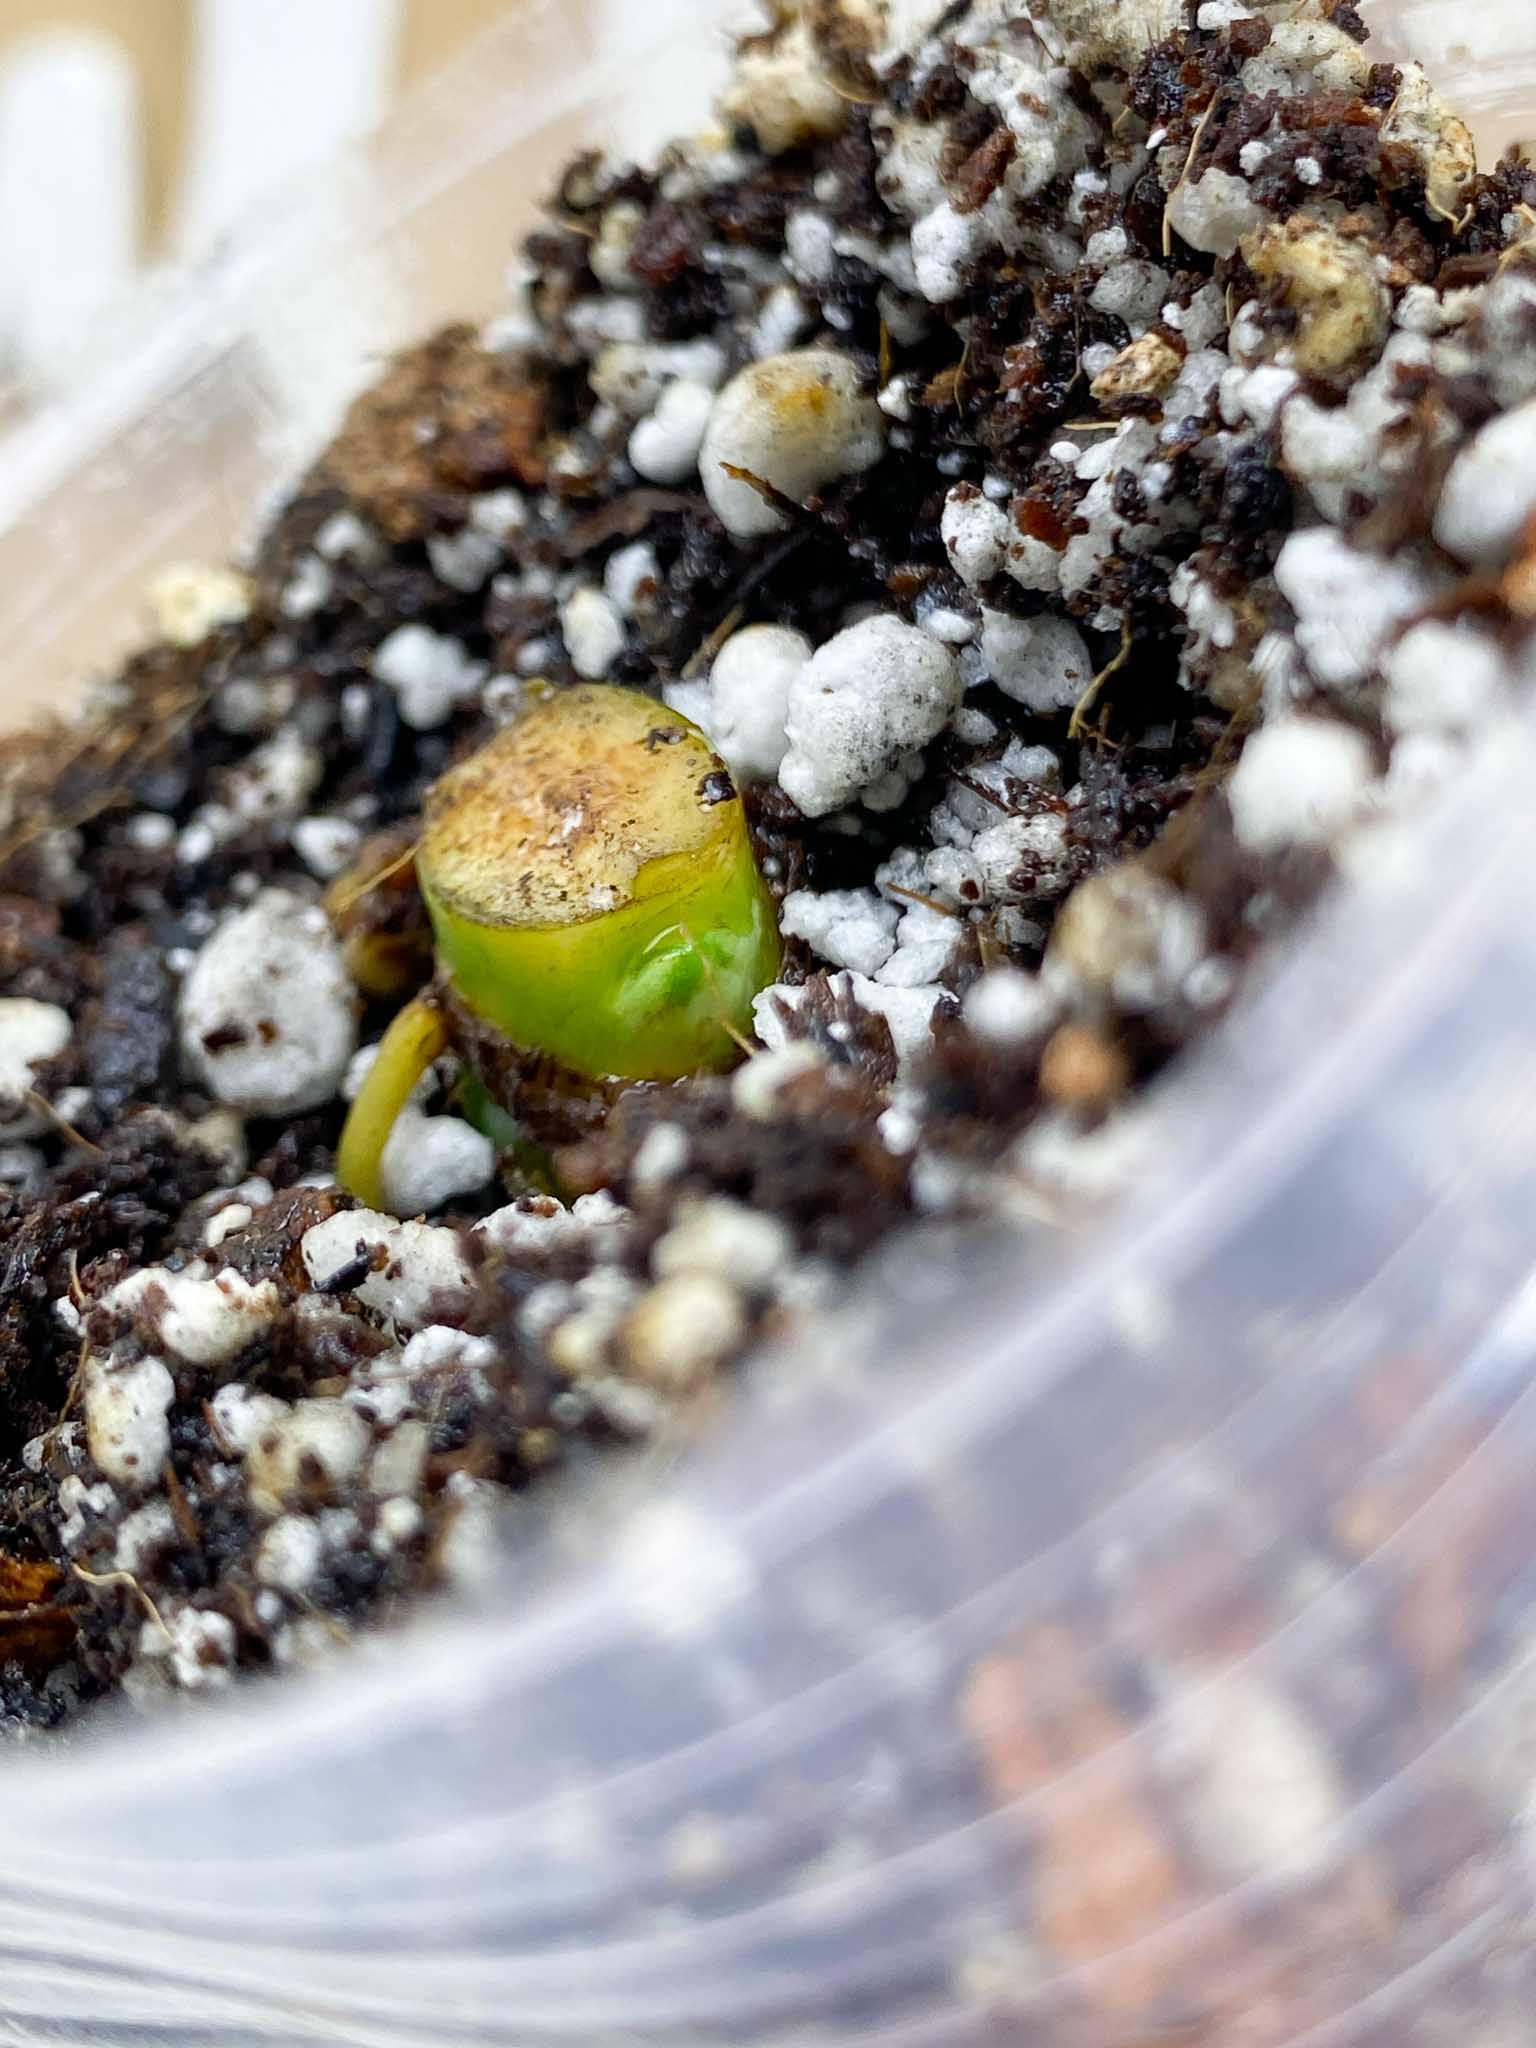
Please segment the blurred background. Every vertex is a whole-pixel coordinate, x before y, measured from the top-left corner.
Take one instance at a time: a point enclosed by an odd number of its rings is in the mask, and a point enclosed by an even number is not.
[[[269,193],[327,157],[339,143],[377,126],[403,92],[518,0],[0,0],[0,425],[12,423],[40,399],[68,384],[76,361],[109,344],[111,315],[147,272],[193,266]]]
[[[114,310],[125,308],[144,282],[195,269],[217,253],[232,228],[260,211],[263,196],[291,188],[345,142],[380,125],[403,95],[506,12],[543,5],[556,27],[567,17],[565,0],[0,0],[0,432],[112,355]],[[1488,83],[1488,37],[1514,34],[1477,9],[1436,0],[1361,0],[1365,14],[1395,52],[1413,49],[1455,97],[1471,86],[1484,112],[1481,140],[1490,153],[1529,131],[1529,95],[1517,66],[1505,91]],[[686,5],[686,0],[587,0],[578,17],[589,33],[619,32],[641,7]],[[938,0],[896,0],[897,15],[921,14]],[[1536,0],[1513,0],[1511,21]]]

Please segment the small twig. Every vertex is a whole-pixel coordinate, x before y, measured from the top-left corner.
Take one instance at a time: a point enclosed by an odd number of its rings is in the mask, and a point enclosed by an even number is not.
[[[332,900],[331,909],[334,916],[343,915],[365,896],[415,859],[419,844],[419,840],[413,840],[405,850],[368,877],[337,894]]]
[[[883,885],[885,894],[913,902],[949,918],[957,918],[959,914],[955,909],[924,893],[899,885],[887,883]]]
[[[733,616],[738,620],[745,616],[748,604],[758,590],[806,545],[812,536],[812,529],[802,524],[761,556],[734,587],[726,618]],[[706,657],[697,648],[679,672],[680,679],[686,679],[693,671],[692,665]],[[710,646],[720,629],[716,627],[706,639],[703,646]]]
[[[724,643],[735,631],[745,615],[745,607],[737,603],[699,644],[680,669],[680,680],[691,680],[704,667],[712,661]]]
[[[1171,220],[1171,207],[1188,182],[1205,132],[1215,113],[1220,99],[1219,93],[1214,93],[1197,123],[1184,165],[1166,200],[1162,220],[1162,252],[1165,258],[1172,255],[1174,229]]]
[[[723,461],[718,465],[731,479],[748,484],[772,509],[789,518],[804,518],[808,516],[805,508],[764,478],[744,466]]]
[[[99,781],[107,769],[131,761],[135,773],[164,754],[213,696],[216,685],[209,683],[192,691],[150,731],[134,730],[118,741],[106,719],[97,719],[83,729],[77,744],[53,761],[51,779],[56,786],[62,776],[83,764],[95,749],[101,756],[92,775]],[[47,811],[19,826],[0,843],[0,869],[47,832],[78,829],[107,811],[133,802],[131,775],[118,782],[102,782],[94,794],[66,812]]]
[[[83,1373],[91,1355],[89,1340],[83,1337],[76,1364],[59,1413],[58,1421],[48,1433],[51,1437],[68,1418],[79,1396],[83,1380]]]
[[[1064,59],[1060,51],[1053,47],[1050,39],[1046,33],[1046,22],[1031,17],[1034,34],[1054,66],[1063,66]],[[959,6],[948,11],[957,20],[966,12],[965,6]]]
[[[986,787],[964,770],[956,770],[952,778],[970,792],[1008,817],[1017,816],[1017,807],[1003,795]]]
[[[188,1545],[195,1550],[200,1546],[202,1531],[186,1497],[185,1492],[171,1462],[167,1459],[162,1466],[162,1478],[171,1508],[173,1519]]]
[[[963,408],[967,393],[967,373],[973,347],[973,334],[968,326],[963,336],[962,351],[956,367],[953,392],[957,412]]]
[[[338,1645],[346,1646],[353,1640],[351,1631],[333,1615],[320,1607],[310,1598],[301,1593],[294,1596],[303,1610],[313,1618],[321,1621]]]
[[[850,104],[865,106],[873,106],[881,103],[883,95],[862,89],[850,88],[823,70],[820,74],[821,81],[826,84],[836,97]]]
[[[229,1458],[237,1455],[236,1449],[220,1426],[212,1403],[206,1399],[202,1403],[202,1411],[212,1436],[219,1447]]]
[[[1089,683],[1075,704],[1068,727],[1068,738],[1075,740],[1083,734],[1085,717],[1105,683],[1128,661],[1133,646],[1128,619],[1122,628],[1122,642],[1118,653]]]

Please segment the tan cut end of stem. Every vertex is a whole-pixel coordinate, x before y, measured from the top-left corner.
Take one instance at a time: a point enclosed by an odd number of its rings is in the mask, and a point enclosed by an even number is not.
[[[718,791],[705,786],[721,767],[701,733],[661,705],[634,691],[593,684],[554,692],[534,705],[467,761],[441,778],[429,797],[417,862],[432,891],[450,910],[482,924],[527,927],[564,925],[603,915],[629,900],[641,870],[661,856],[696,853],[716,836]]]

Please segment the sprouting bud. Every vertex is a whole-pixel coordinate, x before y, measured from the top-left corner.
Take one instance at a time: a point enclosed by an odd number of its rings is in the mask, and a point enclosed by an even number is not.
[[[416,867],[444,965],[463,1003],[515,1043],[587,1076],[665,1080],[730,1063],[737,1036],[750,1030],[752,999],[778,972],[779,945],[772,905],[756,865],[743,806],[727,771],[697,727],[636,691],[589,684],[542,695],[474,756],[439,780],[428,796]]]
[[[436,937],[438,960],[460,1004],[517,1048],[593,1080],[667,1080],[728,1065],[751,1026],[753,997],[777,976],[781,949],[772,902],[758,870],[742,802],[726,769],[696,726],[636,691],[596,684],[536,693],[522,714],[428,792],[415,870]],[[402,1105],[448,1038],[442,1012],[425,996],[398,1015],[350,1112],[338,1155],[338,1177],[353,1193],[378,1206],[383,1148]]]

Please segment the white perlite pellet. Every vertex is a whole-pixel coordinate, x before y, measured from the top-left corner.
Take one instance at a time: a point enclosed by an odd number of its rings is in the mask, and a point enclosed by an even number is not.
[[[340,1212],[312,1226],[301,1240],[301,1254],[312,1285],[323,1289],[363,1251],[383,1250],[384,1262],[380,1270],[370,1270],[351,1290],[364,1305],[391,1322],[414,1329],[428,1322],[435,1295],[463,1292],[473,1279],[456,1231],[359,1209]]]
[[[634,426],[628,444],[629,461],[639,475],[662,486],[684,482],[695,471],[715,401],[711,387],[688,379],[678,379],[663,390],[653,411]]]
[[[794,1245],[787,1227],[776,1218],[756,1212],[727,1197],[716,1196],[688,1205],[652,1251],[652,1270],[659,1279],[686,1272],[711,1273],[749,1291],[766,1286],[789,1260]]]
[[[599,680],[607,675],[625,644],[625,624],[617,606],[602,590],[590,585],[582,585],[572,592],[561,607],[560,622],[570,659],[578,675],[587,680]]]
[[[373,676],[395,691],[402,721],[413,730],[430,731],[446,723],[457,705],[477,690],[487,674],[486,664],[472,659],[461,641],[416,623],[399,626],[375,649],[370,666]]]
[[[1281,550],[1275,569],[1276,582],[1297,614],[1296,639],[1318,679],[1326,685],[1341,687],[1360,683],[1372,672],[1394,631],[1424,605],[1429,592],[1423,577],[1407,562],[1363,554],[1332,528],[1316,527],[1292,535]]]
[[[149,584],[147,593],[159,634],[170,645],[186,649],[198,645],[219,626],[238,623],[249,615],[253,590],[249,579],[226,567],[197,563],[184,563],[167,567]]]
[[[1365,736],[1338,722],[1308,717],[1292,717],[1267,725],[1250,738],[1225,790],[1240,843],[1256,853],[1275,852],[1289,845],[1327,847],[1356,818],[1375,778],[1372,750]]]
[[[329,881],[345,869],[356,852],[361,836],[359,828],[349,820],[332,816],[317,815],[299,819],[291,829],[290,844],[308,870],[320,880]]]
[[[15,995],[0,1000],[0,1134],[8,1141],[34,1136],[48,1127],[47,1115],[28,1099],[35,1086],[34,1068],[63,1051],[73,1034],[69,1014],[57,1005]]]
[[[355,996],[339,947],[323,910],[284,890],[264,890],[249,907],[226,919],[201,950],[183,986],[178,1015],[181,1054],[187,1069],[221,1101],[250,1114],[278,1116],[317,1106],[335,1095],[356,1043]]]
[[[222,1440],[236,1456],[243,1456],[261,1433],[286,1412],[287,1404],[278,1398],[232,1381],[219,1388],[213,1396],[210,1404],[214,1426]]]
[[[216,1690],[230,1683],[236,1656],[236,1633],[233,1623],[222,1613],[187,1606],[173,1615],[164,1628],[147,1619],[142,1628],[138,1645],[140,1657],[152,1660],[168,1659],[168,1674],[175,1685],[187,1691]]]
[[[730,475],[730,469],[743,470],[798,505],[830,482],[869,469],[883,453],[885,421],[873,396],[862,389],[858,367],[852,360],[829,349],[804,349],[749,364],[724,387],[714,401],[699,459],[700,475],[712,509],[731,533],[744,539],[783,529],[786,515],[746,478]]]
[[[987,672],[1000,690],[1032,711],[1046,713],[1076,705],[1094,676],[1093,662],[1081,633],[1067,620],[1046,616],[1024,619],[984,608],[980,645],[981,658]]]
[[[1233,255],[1242,237],[1271,219],[1259,205],[1245,179],[1220,169],[1210,169],[1197,179],[1183,182],[1170,198],[1165,212],[1172,228],[1194,249],[1220,257]]]
[[[91,1356],[82,1372],[82,1397],[90,1455],[103,1476],[129,1491],[154,1483],[170,1451],[167,1412],[176,1392],[171,1375],[162,1360],[149,1356],[125,1365],[108,1357]]]
[[[791,20],[768,47],[748,48],[737,60],[731,81],[720,99],[720,111],[728,123],[740,123],[751,127],[764,153],[772,156],[838,133],[847,117],[847,105],[828,79],[806,23]]]
[[[627,1369],[662,1394],[681,1395],[693,1390],[742,1341],[747,1329],[745,1312],[735,1287],[715,1273],[685,1269],[657,1282],[625,1316],[621,1335]]]
[[[1488,721],[1508,692],[1508,665],[1497,644],[1470,624],[1427,621],[1407,630],[1385,663],[1386,688],[1381,708],[1385,723],[1397,733],[1471,733]]]
[[[191,1365],[226,1364],[246,1348],[274,1322],[281,1305],[280,1291],[273,1280],[249,1282],[231,1268],[210,1274],[201,1261],[179,1272],[156,1265],[130,1275],[100,1297],[99,1307],[130,1317],[153,1342]]]
[[[397,1117],[379,1161],[388,1205],[404,1217],[433,1212],[458,1196],[476,1193],[489,1184],[496,1172],[497,1150],[491,1140],[460,1117],[426,1114],[414,1104],[407,1104]]]
[[[630,1222],[630,1212],[605,1189],[579,1198],[567,1209],[549,1196],[524,1196],[482,1219],[475,1232],[500,1253],[510,1257],[538,1256],[562,1244],[576,1242],[591,1232],[594,1257],[602,1258],[602,1247],[616,1243],[616,1235]]]
[[[312,1518],[289,1514],[282,1516],[265,1531],[256,1552],[254,1571],[259,1582],[294,1595],[301,1595],[319,1570],[323,1548],[320,1529]]]
[[[443,583],[468,595],[480,590],[504,557],[504,547],[495,537],[466,524],[457,534],[429,536],[426,542],[428,558],[434,572]]]
[[[1002,573],[1015,530],[1005,511],[970,484],[956,486],[947,496],[941,517],[940,532],[952,566],[965,583],[973,589]]]
[[[982,975],[967,992],[963,1004],[964,1020],[979,1038],[996,1045],[1021,1044],[1042,1031],[1058,1007],[1054,997],[1038,978],[1013,967],[997,967]]]
[[[1054,985],[1097,999],[1108,998],[1128,1012],[1147,1011],[1174,994],[1204,954],[1205,926],[1201,910],[1170,884],[1137,865],[1125,861],[1085,880],[1067,899],[1054,926],[1045,968]]]
[[[1509,556],[1536,508],[1536,400],[1532,400],[1484,426],[1454,462],[1444,485],[1435,520],[1435,540],[1464,563],[1495,567]]]
[[[786,936],[804,939],[822,961],[872,977],[892,958],[899,915],[898,908],[867,889],[815,891],[803,890],[787,894],[780,907],[780,928]]]
[[[912,226],[911,251],[917,284],[925,299],[939,306],[957,298],[964,289],[968,272],[975,260],[993,246],[995,237],[991,222],[984,213],[962,214],[946,199]]]
[[[257,1434],[245,1458],[250,1503],[259,1513],[278,1515],[287,1496],[312,1475],[319,1476],[330,1489],[343,1485],[359,1471],[372,1440],[367,1422],[354,1408],[336,1400],[315,1398],[301,1400]]]
[[[710,671],[706,716],[709,739],[740,782],[751,784],[776,778],[786,749],[785,727],[792,688],[812,656],[811,642],[798,632],[776,624],[753,624],[731,635],[717,654]]]
[[[178,1533],[174,1515],[169,1502],[163,1498],[155,1498],[128,1514],[118,1526],[113,1561],[114,1569],[139,1576],[151,1565],[157,1554],[177,1540]]]
[[[397,1498],[414,1494],[420,1485],[430,1448],[431,1432],[429,1426],[418,1418],[398,1422],[390,1437],[376,1448],[369,1466],[369,1491],[385,1498],[385,1506],[408,1507],[419,1517],[420,1512],[413,1500]],[[414,1525],[405,1534],[414,1533]]]
[[[1268,1881],[1316,1879],[1338,1856],[1337,1828],[1346,1811],[1346,1796],[1320,1734],[1281,1690],[1249,1672],[1235,1670],[1181,1688],[1166,1719],[1166,1767],[1184,1794],[1189,1817],[1202,1852],[1219,1875],[1233,1884],[1262,1876]]]
[[[874,973],[874,980],[889,988],[925,987],[938,982],[949,969],[962,934],[961,921],[945,910],[914,902],[904,909],[897,928],[895,951]]]
[[[943,728],[963,697],[964,682],[952,654],[932,637],[889,614],[878,614],[842,631],[821,647],[791,685],[786,728],[788,748],[780,768],[780,785],[806,815],[817,817],[848,803],[894,769],[902,756],[926,744]]]
[[[678,1124],[659,1123],[649,1130],[635,1154],[630,1171],[632,1183],[638,1190],[662,1186],[677,1176],[687,1164],[690,1153],[689,1139],[684,1129]]]
[[[632,616],[642,603],[648,589],[654,597],[661,573],[654,548],[647,541],[637,541],[615,551],[604,567],[603,592],[625,618]]]

